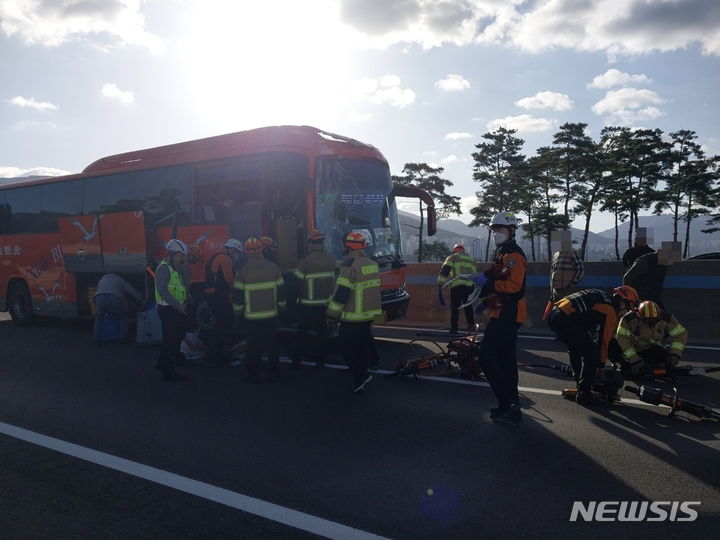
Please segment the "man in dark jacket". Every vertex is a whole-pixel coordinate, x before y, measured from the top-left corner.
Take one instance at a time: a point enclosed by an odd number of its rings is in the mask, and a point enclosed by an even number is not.
[[[665,277],[669,266],[675,261],[680,259],[680,242],[663,242],[662,247],[658,252],[648,253],[637,258],[625,274],[623,278],[623,284],[631,286],[637,290],[640,301],[651,300],[655,302],[663,309],[662,295]]]

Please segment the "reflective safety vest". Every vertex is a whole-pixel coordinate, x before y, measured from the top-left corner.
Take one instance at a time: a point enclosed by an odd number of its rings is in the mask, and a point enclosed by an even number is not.
[[[181,304],[185,304],[187,297],[187,289],[182,280],[180,273],[176,270],[166,261],[162,261],[157,268],[163,265],[167,266],[169,271],[169,278],[167,287],[169,294]],[[157,305],[166,306],[170,305],[162,297],[160,294],[156,282],[155,291],[155,298]]]
[[[309,306],[326,306],[333,292],[335,281],[335,272],[336,262],[332,255],[318,248],[312,251],[303,259],[299,262],[297,267],[294,271],[294,275],[300,282],[300,289],[298,295],[298,304]]]
[[[233,309],[236,314],[243,314],[246,320],[257,320],[268,319],[279,316],[279,307],[284,307],[286,303],[284,282],[280,268],[270,261],[265,259],[261,254],[251,254],[248,261],[237,273],[233,286]]]
[[[667,311],[662,311],[659,323],[651,327],[642,323],[640,317],[634,312],[628,312],[621,318],[616,331],[616,339],[622,350],[624,358],[628,363],[633,364],[640,361],[639,351],[643,351],[653,346],[659,346],[667,348],[669,353],[680,358],[684,351],[688,336],[687,331],[672,314]]]
[[[341,267],[334,294],[328,305],[328,316],[337,317],[346,322],[363,322],[370,321],[382,313],[380,288],[381,282],[379,268],[376,262],[369,258],[360,250],[351,251]]]
[[[477,266],[473,258],[469,255],[465,253],[454,253],[447,257],[441,269],[441,272],[437,280],[437,285],[443,285],[445,282],[462,274],[473,274],[477,272]],[[473,281],[470,279],[459,279],[451,282],[450,289],[459,286],[473,286]]]

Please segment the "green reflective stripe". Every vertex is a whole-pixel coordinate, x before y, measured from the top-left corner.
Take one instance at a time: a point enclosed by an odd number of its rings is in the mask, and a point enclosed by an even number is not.
[[[681,342],[677,341],[673,341],[670,348],[673,350],[682,351],[684,351],[685,345]]]
[[[234,281],[233,285],[234,289],[241,290],[242,290],[245,288],[243,283],[239,281]]]
[[[628,337],[632,337],[633,333],[628,329],[623,327],[619,327],[617,330],[617,335],[627,336]]]
[[[367,312],[358,312],[352,313],[346,312],[342,313],[341,319],[345,321],[362,321],[374,319],[375,315],[379,315],[383,312],[379,309],[375,309]]]
[[[649,343],[652,345],[655,345],[664,346],[664,340],[649,339]]]
[[[300,299],[300,304],[305,305],[324,305],[328,304],[328,299],[326,298],[324,299]]]
[[[624,354],[625,358],[629,358],[637,355],[637,352],[635,348],[630,348],[628,349],[623,351],[623,356]]]
[[[236,313],[242,313],[244,310],[244,306],[237,304],[233,304],[233,311]]]
[[[267,310],[269,311],[257,312],[248,312],[244,315],[246,319],[262,319],[274,317],[278,315],[278,310]]]
[[[168,292],[178,303],[183,304],[186,302],[187,296],[187,290],[181,279],[179,272],[174,270],[165,260],[158,265],[158,268],[163,265],[168,267],[169,273],[169,279],[167,285]],[[162,298],[156,284],[155,291],[156,304],[165,306],[170,305]]]
[[[329,310],[336,312],[341,312],[343,308],[343,305],[331,299],[328,305]]]
[[[374,265],[366,265],[361,267],[361,271],[363,275],[368,275],[379,272],[379,268],[378,265],[372,264]]]
[[[441,285],[445,283],[446,282],[448,278],[446,276],[442,275],[440,275],[437,280],[437,284]]]
[[[354,284],[354,288],[358,290],[362,290],[373,287],[379,287],[381,283],[381,279],[374,279],[366,281],[357,283]]]
[[[246,283],[244,287],[246,291],[255,291],[273,289],[278,284],[275,282],[262,282],[258,283],[247,284]]]
[[[465,280],[464,279],[460,280],[456,280],[451,284],[450,288],[453,288],[457,286],[472,286],[473,282],[469,280]]]
[[[342,276],[337,278],[336,285],[339,286],[344,286],[351,289],[353,288],[353,284],[350,280]]]
[[[331,271],[329,272],[321,272],[305,274],[308,279],[333,278],[334,278],[335,274],[335,273]]]
[[[274,283],[274,285],[279,287],[280,286],[284,285],[284,279],[281,277],[279,277]]]
[[[684,332],[685,332],[685,328],[682,325],[678,324],[673,329],[669,331],[669,336],[674,337]]]
[[[295,269],[293,273],[293,275],[302,280],[305,277],[303,273],[302,273],[297,269]]]

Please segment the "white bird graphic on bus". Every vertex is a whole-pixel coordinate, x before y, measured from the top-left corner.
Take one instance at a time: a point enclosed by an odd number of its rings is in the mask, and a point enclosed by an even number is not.
[[[198,246],[207,239],[209,238],[213,231],[212,227],[206,231],[200,236],[197,239],[194,244],[194,245]]]
[[[76,220],[71,223],[82,231],[83,235],[83,239],[86,243],[96,236],[98,231],[97,232],[98,219],[96,215],[92,228],[89,232],[84,228],[83,224]]]
[[[61,300],[61,295],[55,295],[56,290],[60,284],[59,282],[56,282],[53,287],[51,293],[48,294],[47,290],[43,286],[37,285],[38,289],[42,292],[45,297],[45,300],[48,304],[54,300]]]

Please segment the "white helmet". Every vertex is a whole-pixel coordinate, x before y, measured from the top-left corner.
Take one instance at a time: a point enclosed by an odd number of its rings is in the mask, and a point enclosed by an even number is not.
[[[242,249],[242,243],[238,240],[234,238],[229,238],[223,245],[225,248],[232,249],[239,251],[243,250]]]
[[[170,254],[176,253],[180,253],[188,256],[188,248],[186,244],[182,241],[178,239],[172,239],[166,243],[166,248]]]
[[[517,228],[518,226],[518,221],[513,212],[498,212],[492,219],[490,223],[491,228],[496,226],[500,227]]]

